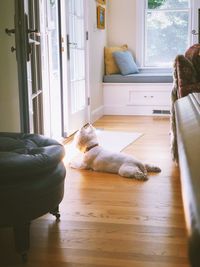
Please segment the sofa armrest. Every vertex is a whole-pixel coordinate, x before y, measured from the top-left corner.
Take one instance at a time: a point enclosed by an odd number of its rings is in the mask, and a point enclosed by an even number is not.
[[[200,196],[199,192],[200,186],[200,166],[199,162],[200,148],[200,106],[194,95],[190,93],[190,95],[180,99],[175,102],[176,125],[177,133],[177,140],[179,160],[179,164],[181,176],[181,185],[185,216],[188,234],[189,248],[189,256],[192,267],[199,267],[200,261]]]

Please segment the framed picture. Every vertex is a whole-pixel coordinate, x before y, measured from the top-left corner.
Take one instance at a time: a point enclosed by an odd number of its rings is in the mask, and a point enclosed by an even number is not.
[[[105,8],[104,8],[101,6],[97,6],[97,28],[101,29],[105,29]]]
[[[104,5],[106,4],[106,0],[97,0],[98,3]]]

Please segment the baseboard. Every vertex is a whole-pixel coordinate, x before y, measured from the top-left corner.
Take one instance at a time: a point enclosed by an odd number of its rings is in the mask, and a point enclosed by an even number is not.
[[[104,115],[138,115],[149,116],[147,115],[156,116],[169,116],[169,114],[167,114],[163,114],[166,112],[162,112],[163,111],[167,111],[167,113],[169,112],[170,107],[168,106],[123,106],[117,105],[119,106],[112,105],[114,106],[104,106]],[[161,114],[154,113],[154,110],[161,110],[161,111]]]
[[[104,106],[103,105],[101,106],[96,109],[92,111],[91,116],[91,123],[93,123],[97,120],[101,118],[104,114]]]

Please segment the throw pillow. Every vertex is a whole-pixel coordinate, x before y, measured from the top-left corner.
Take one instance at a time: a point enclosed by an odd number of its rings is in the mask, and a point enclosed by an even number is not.
[[[120,73],[120,71],[117,65],[113,56],[113,52],[118,51],[126,51],[128,48],[127,44],[122,46],[112,47],[105,47],[104,50],[104,57],[105,67],[105,71],[106,75],[114,74],[119,73]]]
[[[126,75],[130,74],[139,73],[138,67],[137,66],[130,51],[117,51],[112,53],[118,66],[122,75]]]

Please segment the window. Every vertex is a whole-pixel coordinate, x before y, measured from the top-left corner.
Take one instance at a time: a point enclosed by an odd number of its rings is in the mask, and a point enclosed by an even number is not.
[[[141,51],[143,55],[141,65],[144,67],[157,67],[161,68],[172,67],[172,63],[174,59],[177,54],[183,54],[190,43],[189,34],[191,13],[190,0],[143,0],[143,23],[140,24],[143,25],[143,29],[139,33],[143,32],[143,46],[142,44],[143,51]]]

